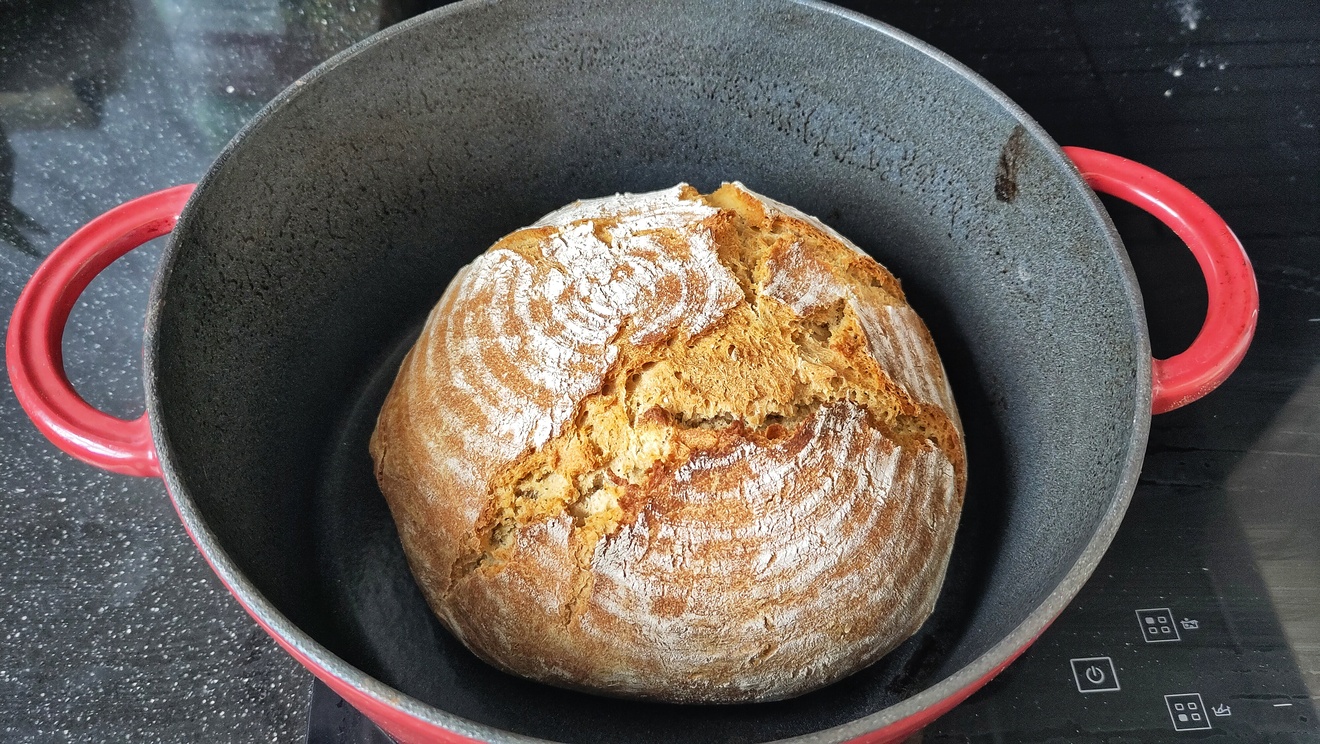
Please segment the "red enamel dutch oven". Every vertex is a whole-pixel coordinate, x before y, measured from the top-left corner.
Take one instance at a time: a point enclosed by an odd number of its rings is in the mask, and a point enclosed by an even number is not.
[[[113,209],[74,234],[33,274],[10,319],[6,361],[15,393],[41,432],[72,456],[117,473],[164,478],[187,532],[236,599],[288,652],[399,741],[895,741],[917,730],[967,697],[1020,654],[1076,594],[1109,544],[1136,483],[1151,415],[1189,403],[1220,384],[1242,359],[1254,330],[1258,299],[1250,263],[1230,229],[1206,204],[1167,177],[1117,156],[1057,145],[1009,99],[942,53],[882,24],[815,2],[638,3],[473,0],[394,26],[327,62],[277,98],[228,145],[200,184],[161,191]],[[789,701],[751,706],[670,706],[603,699],[511,678],[477,661],[432,618],[407,569],[389,514],[374,483],[365,441],[403,350],[455,271],[504,234],[575,198],[733,179],[823,218],[895,271],[940,346],[967,431],[970,479],[962,523],[937,610],[914,638],[873,666],[829,688]],[[150,303],[145,343],[147,414],[128,422],[94,410],[73,391],[62,370],[61,337],[70,309],[96,274],[136,245],[170,234]],[[1152,361],[1139,291],[1118,236],[1090,188],[1133,202],[1172,228],[1195,253],[1210,291],[1207,319],[1191,348],[1170,359]]]

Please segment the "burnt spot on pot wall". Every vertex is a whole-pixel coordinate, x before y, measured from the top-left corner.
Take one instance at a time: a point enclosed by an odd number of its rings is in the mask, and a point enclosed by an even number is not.
[[[1019,167],[1024,155],[1025,145],[1025,129],[1019,124],[1014,126],[1013,130],[1001,149],[996,170],[994,189],[996,198],[1007,203],[1013,202],[1017,196],[1019,189],[1017,179]]]

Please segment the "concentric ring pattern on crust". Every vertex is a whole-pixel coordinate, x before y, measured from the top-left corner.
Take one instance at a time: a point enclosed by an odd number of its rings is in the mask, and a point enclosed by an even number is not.
[[[663,191],[576,202],[499,241],[455,277],[403,363],[370,442],[377,473],[418,584],[441,621],[475,653],[502,669],[547,683],[619,696],[678,702],[744,702],[787,698],[824,686],[875,661],[917,630],[934,606],[957,527],[966,475],[961,429],[942,365],[929,334],[889,272],[816,219],[733,183],[705,196],[685,184]]]

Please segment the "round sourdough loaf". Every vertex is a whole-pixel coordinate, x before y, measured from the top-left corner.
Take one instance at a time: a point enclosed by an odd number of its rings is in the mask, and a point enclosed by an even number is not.
[[[888,271],[821,222],[732,182],[705,196],[689,186],[575,202],[502,239],[455,276],[399,370],[369,444],[378,476],[416,580],[439,619],[476,654],[501,669],[547,683],[616,696],[676,702],[724,703],[783,699],[819,688],[872,663],[916,631],[930,614],[942,582],[961,510],[966,468],[961,429],[945,374],[930,336]]]

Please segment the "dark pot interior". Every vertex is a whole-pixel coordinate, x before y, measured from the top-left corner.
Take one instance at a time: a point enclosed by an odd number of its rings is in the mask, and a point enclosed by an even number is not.
[[[379,680],[436,708],[508,731],[565,741],[762,741],[817,731],[871,714],[955,673],[1010,634],[1057,589],[1094,535],[1112,527],[1131,488],[1131,456],[1144,445],[1149,368],[1144,323],[1124,259],[1107,220],[1052,142],[988,88],[873,24],[818,6],[782,2],[619,4],[601,2],[461,4],[396,28],[299,84],[240,135],[209,173],[176,233],[158,288],[148,351],[150,412],[176,497],[193,502],[205,525],[256,591],[324,648]],[[941,348],[967,431],[971,485],[951,567],[936,613],[916,637],[868,671],[798,700],[754,706],[680,707],[611,701],[536,685],[495,672],[470,655],[434,621],[408,573],[392,523],[371,475],[365,441],[402,350],[455,271],[502,235],[577,197],[662,188],[684,180],[706,190],[732,179],[819,216],[896,272]],[[1090,564],[1061,588],[1071,596]]]

